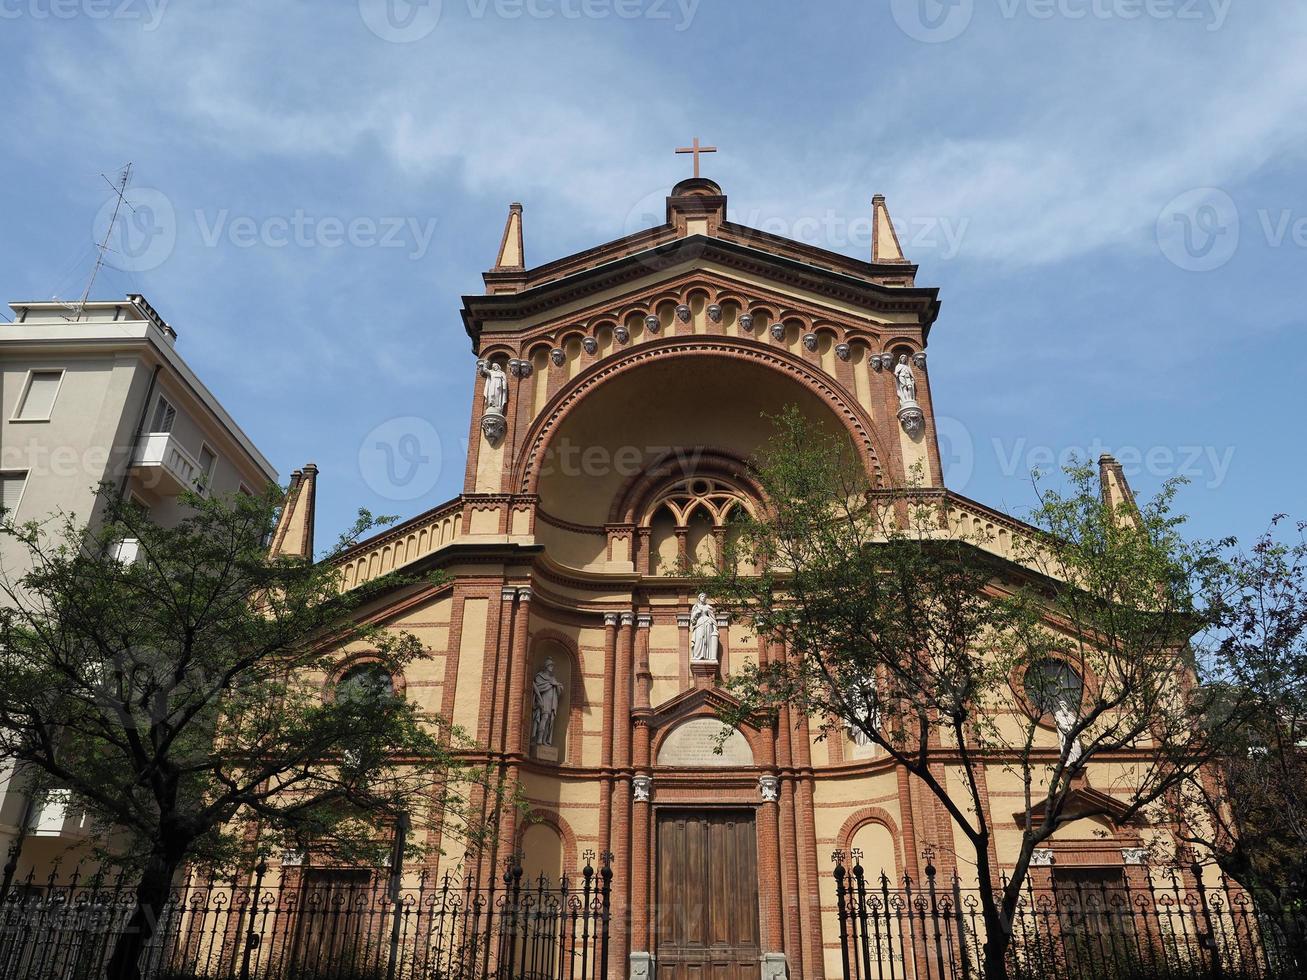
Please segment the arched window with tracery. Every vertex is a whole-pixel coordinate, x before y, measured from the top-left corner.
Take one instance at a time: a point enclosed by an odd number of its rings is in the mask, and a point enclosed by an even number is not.
[[[641,526],[648,529],[650,574],[673,575],[684,574],[698,566],[716,564],[724,553],[738,515],[753,512],[753,496],[733,480],[717,475],[697,474],[665,485],[652,495]]]

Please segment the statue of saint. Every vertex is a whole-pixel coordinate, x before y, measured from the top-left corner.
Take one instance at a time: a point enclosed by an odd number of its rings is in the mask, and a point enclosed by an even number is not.
[[[554,742],[554,727],[562,692],[562,684],[555,675],[553,658],[546,657],[542,667],[535,675],[533,682],[532,745],[552,746]]]
[[[690,611],[691,657],[692,661],[705,661],[714,662],[718,660],[719,635],[716,614],[705,593],[700,593],[697,601]]]
[[[507,376],[502,366],[493,362],[482,370],[485,377],[483,388],[484,409],[487,414],[504,414],[507,404],[508,395]]]
[[[1078,762],[1083,753],[1083,747],[1079,739],[1073,737],[1072,733],[1079,720],[1076,712],[1063,697],[1058,697],[1052,711],[1054,722],[1058,730],[1063,749],[1067,752],[1066,764],[1071,767]]]
[[[907,355],[900,355],[894,370],[897,392],[901,408],[916,404],[915,396],[916,392],[916,382]]]

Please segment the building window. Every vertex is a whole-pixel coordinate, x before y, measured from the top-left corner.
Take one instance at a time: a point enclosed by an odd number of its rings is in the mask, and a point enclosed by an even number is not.
[[[349,668],[341,677],[336,686],[336,698],[363,701],[376,701],[394,696],[394,682],[390,673],[378,662],[366,662]]]
[[[211,487],[217,460],[217,454],[207,445],[202,445],[198,461],[200,472],[199,483],[206,488]]]
[[[1059,710],[1075,712],[1080,706],[1083,695],[1083,680],[1077,671],[1067,662],[1058,658],[1048,657],[1035,663],[1025,672],[1024,681],[1025,692],[1031,703],[1042,713],[1057,715]]]
[[[15,421],[49,421],[63,374],[63,370],[31,371],[14,415]]]
[[[171,433],[176,415],[176,408],[161,394],[157,400],[150,427],[150,432],[157,433]]]
[[[11,519],[16,514],[23,494],[28,473],[24,471],[0,471],[0,508],[6,518]]]
[[[645,524],[649,528],[650,572],[656,575],[682,575],[695,567],[715,564],[723,557],[722,548],[734,544],[737,531],[734,521],[748,512],[749,506],[743,492],[724,480],[705,476],[698,476],[676,483],[662,492],[650,508]]]
[[[1057,728],[1069,764],[1078,762],[1082,749],[1073,731],[1079,720],[1079,715],[1084,693],[1084,679],[1070,663],[1055,657],[1046,657],[1033,664],[1026,670],[1023,681],[1025,693],[1031,704],[1043,715],[1051,717]]]

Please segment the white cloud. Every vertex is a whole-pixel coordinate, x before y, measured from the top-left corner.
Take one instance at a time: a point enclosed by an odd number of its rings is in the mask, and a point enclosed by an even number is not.
[[[1107,246],[1152,246],[1153,226],[1164,204],[1185,190],[1208,185],[1233,189],[1257,173],[1272,158],[1301,155],[1307,140],[1300,122],[1307,107],[1307,62],[1293,45],[1268,43],[1269,36],[1301,33],[1307,20],[1300,8],[1285,19],[1284,15],[1258,9],[1242,37],[1227,37],[1196,52],[1173,31],[1161,31],[1127,50],[1116,39],[1103,43],[1102,59],[1087,86],[1084,71],[1073,72],[1074,86],[1062,85],[1055,63],[1068,53],[1059,46],[1019,68],[1042,93],[1036,108],[998,124],[996,134],[967,137],[937,136],[891,154],[877,169],[890,174],[897,189],[889,201],[897,221],[944,216],[968,224],[962,258],[1018,265],[1058,262]]]
[[[941,218],[962,235],[960,259],[1020,266],[1063,261],[1106,246],[1150,246],[1153,222],[1165,202],[1191,186],[1237,186],[1276,155],[1300,153],[1307,137],[1299,123],[1307,107],[1307,62],[1292,45],[1266,42],[1307,28],[1307,11],[1248,7],[1212,35],[1180,25],[998,24],[990,37],[979,24],[952,45],[907,47],[884,90],[888,97],[853,110],[814,96],[811,119],[768,119],[763,105],[745,119],[707,91],[692,98],[617,34],[506,23],[462,22],[448,15],[428,41],[413,46],[384,44],[367,33],[352,2],[326,9],[249,3],[217,12],[173,5],[159,31],[106,34],[107,56],[92,58],[71,42],[45,51],[35,69],[46,74],[64,113],[32,124],[109,133],[135,127],[145,140],[189,140],[220,157],[342,158],[375,148],[392,179],[501,199],[530,198],[535,228],[588,242],[618,235],[632,206],[666,187],[678,170],[653,139],[695,110],[717,119],[737,145],[714,169],[743,177],[727,189],[739,214],[799,218],[823,210],[861,215],[873,190],[885,190],[901,231]],[[991,90],[976,90],[977,62],[996,74]],[[865,254],[858,240],[828,243],[852,254]],[[1004,41],[1024,54],[1010,60],[996,56]],[[957,72],[939,74],[942,57],[958,61]],[[551,249],[528,244],[535,262]]]

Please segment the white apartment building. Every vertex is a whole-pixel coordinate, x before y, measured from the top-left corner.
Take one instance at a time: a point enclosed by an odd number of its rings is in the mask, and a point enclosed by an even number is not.
[[[262,490],[278,474],[176,350],[177,334],[140,294],[117,301],[88,302],[76,316],[67,304],[55,302],[11,303],[15,322],[0,324],[0,497],[12,520],[43,520],[63,511],[87,522],[96,518],[96,488],[106,482],[144,506],[156,522],[165,525],[180,518],[179,493],[188,488],[215,493]],[[21,839],[23,867],[40,867],[77,843],[84,832],[83,817],[67,808],[57,793],[29,799],[23,774],[0,762],[0,862],[9,863],[16,843]],[[8,539],[0,539],[0,572],[12,581],[25,571],[25,554]],[[120,557],[130,561],[136,543],[129,540],[120,545]]]

